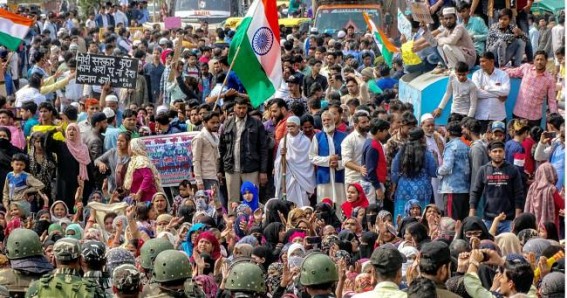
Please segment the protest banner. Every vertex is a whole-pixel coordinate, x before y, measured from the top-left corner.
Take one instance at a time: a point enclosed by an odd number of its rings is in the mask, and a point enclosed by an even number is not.
[[[423,22],[426,24],[433,24],[434,22],[431,16],[430,12],[425,3],[419,2],[412,2],[411,4],[411,8],[412,16],[413,20],[419,22]]]
[[[407,18],[401,11],[399,8],[397,13],[398,25],[398,29],[401,34],[407,39],[405,40],[410,40],[412,35],[411,24],[411,23]]]
[[[103,85],[109,81],[112,87],[127,88],[135,88],[138,71],[138,59],[125,58],[112,56],[98,55],[86,53],[77,53],[76,59],[77,65],[76,84],[99,85]]]
[[[165,29],[174,29],[181,28],[182,24],[181,17],[168,17],[164,18],[164,23]]]
[[[167,135],[150,136],[141,138],[146,146],[146,151],[150,159],[157,169],[160,174],[163,187],[167,187],[178,186],[181,181],[186,179],[190,180],[194,180],[192,173],[192,159],[191,142],[198,132],[189,132]]]

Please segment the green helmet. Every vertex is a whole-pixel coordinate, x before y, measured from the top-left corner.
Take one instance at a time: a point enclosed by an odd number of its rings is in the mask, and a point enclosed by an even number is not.
[[[151,269],[154,261],[158,254],[166,250],[173,250],[174,248],[172,244],[167,240],[163,238],[155,238],[147,241],[141,248],[140,252],[141,260],[141,264],[142,268],[147,269]]]
[[[18,259],[35,256],[42,256],[43,254],[42,245],[40,241],[39,236],[33,231],[29,229],[18,228],[12,231],[9,236],[7,240],[6,247],[6,255],[9,260]]]
[[[263,271],[259,266],[253,263],[249,262],[236,262],[230,269],[227,279],[225,289],[232,291],[241,291],[259,293],[266,293],[266,288],[265,279]]]
[[[337,268],[335,264],[330,257],[324,254],[320,253],[311,253],[306,256],[301,265],[300,276],[299,281],[301,285],[306,286],[322,284],[326,283],[335,282],[339,280]]]
[[[175,250],[164,250],[157,255],[154,262],[153,279],[156,282],[166,282],[180,280],[184,280],[192,277],[192,271],[188,256],[182,252]]]

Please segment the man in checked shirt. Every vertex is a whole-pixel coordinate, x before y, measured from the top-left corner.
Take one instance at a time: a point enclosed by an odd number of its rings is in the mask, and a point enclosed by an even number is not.
[[[542,106],[546,99],[548,108],[551,114],[557,112],[556,89],[555,80],[553,75],[545,70],[548,57],[546,51],[536,51],[534,55],[534,64],[524,64],[517,68],[507,69],[506,72],[512,78],[521,78],[522,80],[516,103],[513,112],[514,118],[527,119],[529,127],[539,126],[543,116]]]

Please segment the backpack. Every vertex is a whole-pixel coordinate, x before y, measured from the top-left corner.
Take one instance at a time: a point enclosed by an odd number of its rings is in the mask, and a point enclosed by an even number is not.
[[[96,293],[96,286],[93,282],[84,280],[79,277],[71,275],[67,275],[55,276],[51,274],[40,278],[38,288],[37,297],[56,297],[79,298],[92,298],[105,297]]]

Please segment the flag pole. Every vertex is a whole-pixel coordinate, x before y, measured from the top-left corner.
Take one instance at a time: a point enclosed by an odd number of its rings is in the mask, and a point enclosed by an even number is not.
[[[237,57],[241,48],[241,46],[238,46],[236,50],[233,58],[231,63],[230,64],[223,82],[221,86],[221,88],[218,94],[213,107],[213,111],[215,111],[218,106],[218,103],[223,90],[227,82],[230,72],[232,69],[235,63]]]

